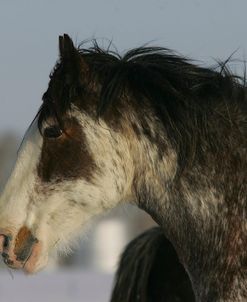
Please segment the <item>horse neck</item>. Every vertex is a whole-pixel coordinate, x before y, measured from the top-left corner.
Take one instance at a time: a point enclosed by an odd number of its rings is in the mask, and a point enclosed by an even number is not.
[[[235,164],[234,159],[234,154],[227,150],[226,162],[213,156],[212,151],[204,160],[202,164],[195,160],[195,165],[180,175],[176,176],[177,166],[177,159],[176,152],[168,144],[165,156],[160,156],[158,149],[150,143],[142,142],[143,151],[139,150],[138,165],[135,181],[135,189],[139,207],[147,211],[159,225],[163,227],[166,235],[173,244],[181,261],[189,274],[198,301],[208,301],[212,302],[225,301],[245,301],[247,294],[247,286],[246,269],[247,255],[245,251],[247,246],[246,217],[242,210],[244,199],[240,200],[239,196],[244,193],[245,187],[243,189],[246,162],[233,169],[231,165]],[[238,179],[231,174],[238,168]],[[205,166],[206,162],[210,162],[210,166]],[[223,162],[219,167],[217,161]],[[243,171],[243,178],[239,177]],[[220,157],[226,155],[221,153]]]
[[[140,203],[140,207],[148,212],[158,224],[162,226],[166,235],[174,246],[180,260],[189,274],[197,300],[201,302],[245,301],[247,294],[246,261],[247,260],[246,247],[247,240],[245,223],[234,210],[228,209],[225,214],[220,204],[221,200],[217,200],[217,192],[208,194],[196,190],[192,192],[180,187],[180,192],[178,187],[183,185],[177,185],[165,192],[165,190],[161,190],[160,180],[151,179],[154,186],[148,186],[142,191],[141,196],[146,196],[145,201]],[[217,202],[217,206],[211,205]]]
[[[208,283],[202,284],[202,282],[198,283],[193,278],[192,281],[193,287],[196,301],[199,302],[242,302],[246,301],[247,288],[247,284],[244,278],[239,276],[235,278],[233,283],[231,284],[230,288],[225,289],[229,283],[225,282],[228,278],[223,278],[219,279],[215,278],[214,281],[216,282],[212,284],[212,282]]]

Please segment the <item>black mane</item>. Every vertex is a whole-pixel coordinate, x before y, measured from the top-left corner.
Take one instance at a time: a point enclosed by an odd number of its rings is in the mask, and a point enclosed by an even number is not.
[[[171,117],[177,111],[177,107],[185,98],[201,103],[198,98],[203,98],[224,96],[228,97],[235,93],[235,87],[241,88],[245,88],[245,81],[241,81],[241,77],[235,75],[231,73],[227,66],[229,59],[225,62],[221,62],[212,68],[204,68],[191,63],[189,59],[177,55],[171,50],[160,47],[143,47],[132,49],[122,56],[118,52],[100,48],[96,42],[93,47],[86,49],[79,46],[79,53],[86,61],[95,77],[100,81],[102,85],[98,109],[99,114],[102,114],[121,94],[125,89],[135,95],[144,95],[155,105],[164,109]]]
[[[131,95],[142,105],[143,100],[148,102],[164,125],[172,142],[180,151],[179,156],[184,159],[188,154],[187,150],[194,146],[198,135],[198,131],[195,126],[205,128],[205,113],[216,103],[223,100],[226,104],[245,99],[245,93],[246,89],[245,80],[231,73],[227,66],[226,62],[219,63],[217,67],[211,68],[204,68],[191,63],[187,58],[179,56],[169,49],[158,47],[142,47],[131,50],[122,56],[118,52],[101,48],[95,41],[92,47],[86,49],[81,45],[78,49],[79,54],[89,67],[92,80],[100,84],[97,107],[97,114],[100,118],[107,110],[111,110],[112,105],[116,107],[123,94]],[[61,113],[67,112],[70,108],[76,93],[83,93],[85,87],[79,87],[75,74],[70,78],[74,79],[69,85],[64,86],[66,73],[63,60],[59,60],[51,76],[50,86],[59,77],[57,88],[59,92],[59,103],[54,105],[54,102],[49,95],[49,87],[43,98],[44,101],[39,113],[39,123],[40,129],[44,119],[49,115],[53,115],[62,124]],[[192,120],[196,120],[194,124],[190,124]]]

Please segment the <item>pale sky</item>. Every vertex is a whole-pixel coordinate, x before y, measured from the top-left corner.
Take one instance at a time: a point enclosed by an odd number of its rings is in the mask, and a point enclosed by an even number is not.
[[[152,44],[170,48],[190,57],[213,63],[213,58],[225,60],[233,51],[238,50],[235,56],[242,60],[246,58],[247,50],[247,0],[241,0],[117,0],[24,0],[0,0],[0,122],[0,134],[8,130],[14,131],[22,135],[37,111],[41,103],[41,97],[47,86],[48,76],[57,58],[57,42],[59,34],[68,33],[76,42],[93,37],[100,38],[111,39],[120,51],[141,45],[147,42]]]

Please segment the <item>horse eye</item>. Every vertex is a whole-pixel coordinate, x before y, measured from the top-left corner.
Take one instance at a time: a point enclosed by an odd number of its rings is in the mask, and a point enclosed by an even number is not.
[[[47,138],[57,138],[61,136],[62,134],[62,130],[57,126],[51,126],[44,129],[44,136]]]

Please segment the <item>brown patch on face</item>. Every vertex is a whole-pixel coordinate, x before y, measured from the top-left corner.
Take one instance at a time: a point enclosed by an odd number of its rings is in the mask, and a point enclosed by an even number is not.
[[[21,228],[18,233],[15,242],[14,253],[16,256],[16,260],[19,261],[25,261],[29,256],[33,246],[37,241],[37,240],[32,234],[30,230],[25,226]]]
[[[92,156],[89,152],[86,143],[86,138],[81,127],[75,118],[73,118],[64,122],[64,132],[59,138],[48,138],[44,137],[40,161],[38,167],[38,175],[43,182],[58,181],[82,178],[86,179],[88,181],[92,180],[93,171],[95,170],[95,164]]]

